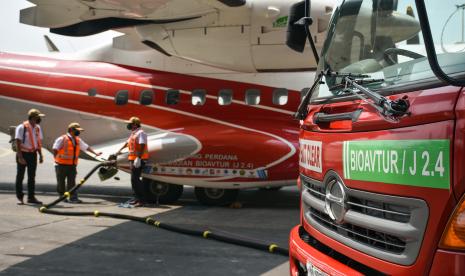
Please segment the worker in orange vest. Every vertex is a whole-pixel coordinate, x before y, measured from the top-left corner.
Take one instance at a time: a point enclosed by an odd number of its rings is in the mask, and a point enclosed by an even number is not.
[[[147,135],[141,128],[141,120],[137,117],[131,117],[127,122],[127,129],[131,131],[131,135],[127,141],[115,155],[119,155],[123,149],[128,148],[128,159],[130,164],[131,174],[131,183],[135,196],[135,200],[131,202],[135,207],[139,207],[143,206],[145,202],[144,195],[144,187],[141,178],[142,172],[143,172],[149,158],[147,139]]]
[[[56,139],[53,146],[53,150],[56,166],[55,166],[57,181],[57,193],[61,196],[67,191],[71,190],[76,184],[77,167],[79,159],[80,151],[88,151],[97,156],[101,156],[101,152],[96,152],[78,136],[85,130],[77,123],[71,123],[68,127],[68,132]],[[70,198],[65,201],[69,203],[83,203],[78,197],[77,191],[70,195]],[[65,191],[65,180],[67,183]]]
[[[23,182],[26,169],[27,167],[28,179],[28,203],[37,204],[43,204],[35,196],[35,180],[37,165],[37,155],[39,155],[39,162],[43,164],[42,145],[43,134],[40,126],[41,118],[46,115],[35,109],[31,109],[28,113],[28,120],[17,126],[15,132],[15,138],[17,155],[16,156],[17,163],[16,188],[16,195],[19,202],[18,204],[24,204]]]

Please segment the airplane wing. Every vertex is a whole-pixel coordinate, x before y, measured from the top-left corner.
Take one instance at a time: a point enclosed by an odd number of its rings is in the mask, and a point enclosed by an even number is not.
[[[173,57],[228,70],[243,72],[256,72],[301,71],[313,69],[316,65],[308,47],[303,57],[301,53],[294,53],[285,45],[286,29],[291,5],[302,0],[271,0],[267,1],[239,0],[28,0],[37,5],[20,11],[20,22],[35,26],[49,28],[50,32],[61,35],[76,37],[92,35],[109,30],[116,30],[123,35],[114,38],[112,46],[114,50],[131,51],[156,51],[168,57]],[[314,0],[312,4],[312,16],[317,23],[312,25],[317,47],[321,48],[327,24],[332,11],[331,4],[334,0]]]
[[[29,25],[49,28],[52,33],[69,36],[85,36],[95,34],[112,29],[117,29],[148,24],[162,24],[186,21],[196,19],[219,10],[230,9],[240,7],[246,5],[246,0],[130,0],[27,0],[36,5],[32,7],[21,10],[20,17],[20,22]]]

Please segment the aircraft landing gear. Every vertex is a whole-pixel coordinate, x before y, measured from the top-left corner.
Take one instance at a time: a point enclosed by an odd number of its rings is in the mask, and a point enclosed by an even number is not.
[[[213,206],[223,206],[228,205],[234,202],[238,195],[239,189],[227,189],[207,188],[195,187],[195,193],[197,200],[203,204]]]
[[[154,203],[169,204],[176,202],[183,193],[183,186],[181,185],[169,184],[155,181],[155,180],[145,178],[141,181],[143,181],[146,200],[150,203]]]

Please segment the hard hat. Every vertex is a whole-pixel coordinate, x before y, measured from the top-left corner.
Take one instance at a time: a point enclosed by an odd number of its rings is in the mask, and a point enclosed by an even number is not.
[[[79,123],[75,122],[74,122],[70,124],[69,123],[68,129],[73,129],[81,131],[84,131],[83,127],[82,129]]]
[[[137,117],[132,117],[128,120],[124,122],[126,123],[130,123],[138,125],[141,125],[141,122],[139,118]]]
[[[42,113],[37,109],[30,109],[28,112],[28,116],[31,117],[43,117],[46,115]]]

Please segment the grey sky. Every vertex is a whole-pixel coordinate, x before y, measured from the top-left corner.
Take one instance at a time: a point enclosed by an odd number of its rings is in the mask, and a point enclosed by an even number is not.
[[[43,36],[44,34],[48,34],[51,39],[62,52],[71,52],[91,46],[107,42],[110,42],[114,34],[109,32],[98,35],[81,38],[71,38],[48,33],[48,29],[30,26],[19,23],[19,12],[21,9],[29,7],[34,5],[24,0],[1,0],[0,3],[0,51],[13,52],[48,52]]]

